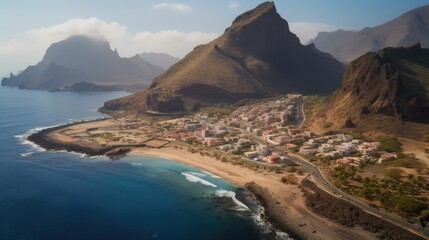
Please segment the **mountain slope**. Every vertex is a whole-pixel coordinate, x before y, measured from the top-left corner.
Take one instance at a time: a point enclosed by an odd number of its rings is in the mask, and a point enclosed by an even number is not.
[[[177,58],[164,53],[156,53],[150,52],[146,52],[138,55],[147,62],[153,65],[162,67],[163,69],[167,69],[173,65],[175,63],[181,59],[179,58]]]
[[[108,111],[123,110],[134,112],[143,112],[147,110],[153,110],[163,112],[186,111],[192,111],[204,106],[220,103],[231,103],[244,98],[260,98],[282,93],[295,91],[305,93],[327,93],[334,90],[339,83],[343,72],[343,65],[330,56],[320,52],[313,46],[305,46],[301,45],[297,36],[289,31],[288,23],[281,18],[272,2],[267,2],[237,17],[229,28],[218,38],[207,44],[198,46],[181,60],[154,79],[149,88],[124,98],[107,102],[103,109]]]
[[[112,51],[107,41],[92,39],[85,36],[72,36],[67,39],[57,43],[52,44],[47,50],[42,60],[37,65],[29,67],[16,76],[11,75],[9,78],[3,78],[2,85],[33,89],[44,89],[61,88],[82,81],[101,85],[124,84],[133,84],[152,81],[151,80],[162,71],[161,67],[151,65],[136,55],[131,58],[121,58],[116,51]]]
[[[332,32],[320,32],[316,38],[311,41],[317,48],[330,54],[339,60],[349,62],[369,51],[377,51],[386,47],[405,47],[420,42],[422,47],[429,48],[429,5],[426,5],[412,10],[388,22],[378,26],[370,28],[365,28],[357,32],[340,30]]]
[[[419,44],[406,48],[386,48],[376,52],[368,53],[351,62],[345,74],[340,87],[316,110],[309,122],[315,122],[319,125],[330,121],[333,129],[339,129],[347,125],[355,125],[359,129],[368,131],[373,128],[377,130],[384,129],[388,132],[393,133],[407,131],[416,135],[425,133],[429,135],[429,49],[423,49]],[[403,128],[406,121],[411,127]],[[412,128],[419,129],[413,132]]]

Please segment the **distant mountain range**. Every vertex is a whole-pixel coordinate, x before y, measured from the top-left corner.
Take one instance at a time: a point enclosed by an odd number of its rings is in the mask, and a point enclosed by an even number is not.
[[[175,63],[180,60],[180,58],[174,57],[164,53],[158,53],[148,52],[150,53],[144,52],[146,53],[139,54],[140,57],[147,62],[148,62],[153,65],[162,67],[163,69],[167,69],[173,65]]]
[[[336,58],[342,61],[349,62],[370,51],[377,51],[386,47],[405,47],[420,42],[422,47],[429,48],[429,5],[426,5],[412,10],[388,22],[378,26],[370,28],[365,28],[359,31],[350,31],[340,30],[332,32],[320,32],[316,38],[310,42],[314,44],[320,50],[329,53]]]
[[[34,66],[29,66],[22,72],[15,77],[12,73],[9,78],[3,78],[2,85],[7,86],[11,86],[28,89],[44,89],[48,90],[69,87],[74,84],[80,82],[90,83],[94,85],[130,85],[148,83],[156,76],[163,71],[162,67],[153,65],[145,61],[137,55],[130,58],[121,58],[116,51],[112,51],[108,42],[103,40],[93,39],[86,36],[73,36],[51,45],[47,50],[42,60]]]
[[[331,123],[324,130],[339,129],[346,127],[356,127],[367,132],[383,131],[413,138],[420,136],[422,140],[429,141],[429,105],[429,49],[423,49],[419,44],[406,48],[386,48],[376,52],[370,52],[351,62],[338,89],[323,103],[317,108],[310,122],[316,122],[320,125],[327,122]],[[408,125],[404,125],[406,121]]]
[[[313,45],[307,46],[302,46],[295,34],[291,33],[287,22],[281,18],[272,2],[266,2],[236,18],[230,27],[225,30],[224,34],[207,44],[199,46],[174,65],[154,79],[149,88],[137,92],[130,96],[105,103],[103,110],[110,111],[124,110],[131,112],[144,112],[148,110],[163,112],[171,112],[192,111],[205,106],[223,103],[231,103],[246,98],[261,98],[289,92],[297,92],[309,94],[322,93],[330,93],[339,85],[344,69],[342,64],[327,54],[319,51]]]

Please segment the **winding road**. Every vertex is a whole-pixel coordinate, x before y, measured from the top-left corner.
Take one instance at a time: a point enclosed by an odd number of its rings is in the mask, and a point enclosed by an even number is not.
[[[336,187],[327,180],[320,171],[318,167],[312,163],[303,158],[298,155],[293,154],[289,154],[278,148],[274,147],[278,151],[282,152],[291,160],[295,163],[303,166],[308,169],[316,183],[319,187],[328,193],[338,198],[341,198],[346,201],[360,208],[366,212],[370,214],[374,215],[387,221],[397,226],[407,230],[423,238],[428,239],[429,237],[429,230],[418,225],[412,224],[401,218],[392,214],[388,213],[384,211],[373,207],[364,202],[359,199],[344,192]],[[296,126],[299,128],[301,128],[305,121],[304,105],[304,101],[302,101],[297,103],[298,114],[300,117],[300,119]]]

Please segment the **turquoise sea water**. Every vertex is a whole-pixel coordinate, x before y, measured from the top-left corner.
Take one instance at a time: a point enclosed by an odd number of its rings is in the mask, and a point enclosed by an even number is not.
[[[96,110],[106,100],[126,95],[122,92],[110,93],[71,93],[63,92],[53,93],[0,87],[0,239],[187,239],[269,239],[274,237],[263,232],[254,219],[258,206],[252,199],[250,193],[213,175],[185,165],[159,158],[132,155],[115,162],[103,157],[86,158],[78,154],[63,152],[47,152],[25,141],[25,136],[39,128],[73,121],[103,117]]]

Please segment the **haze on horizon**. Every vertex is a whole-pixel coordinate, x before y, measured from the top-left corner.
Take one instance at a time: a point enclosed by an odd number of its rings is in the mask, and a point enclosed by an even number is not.
[[[60,41],[72,35],[88,35],[93,37],[104,38],[110,42],[112,49],[116,48],[122,57],[129,57],[142,52],[163,52],[178,57],[182,57],[198,45],[212,40],[221,34],[231,23],[237,15],[254,7],[264,1],[258,0],[247,1],[243,0],[202,1],[188,0],[170,2],[156,1],[142,1],[130,0],[118,2],[97,0],[93,1],[86,1],[80,0],[71,2],[63,0],[58,1],[48,0],[33,2],[5,0],[0,3],[0,24],[2,31],[0,38],[0,77],[7,76],[10,72],[15,73],[41,60],[45,51],[50,44]],[[339,29],[358,29],[375,26],[385,22],[411,9],[427,4],[427,0],[391,1],[387,0],[373,1],[369,0],[359,1],[340,1],[336,0],[320,1],[315,0],[301,1],[286,0],[288,1],[274,1],[281,16],[288,21],[291,29],[300,39],[301,43],[305,44],[320,31],[333,31]]]

